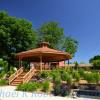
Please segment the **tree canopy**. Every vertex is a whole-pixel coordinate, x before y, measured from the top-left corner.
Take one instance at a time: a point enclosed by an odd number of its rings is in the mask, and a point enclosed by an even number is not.
[[[32,23],[28,21],[23,19],[19,19],[11,16],[9,16],[7,12],[0,12],[0,58],[6,59],[9,63],[10,65],[12,60],[11,61],[13,54],[14,56],[14,53],[27,50],[28,49],[33,48],[35,45],[36,35],[34,29],[32,27]]]
[[[100,55],[97,55],[95,56],[91,58],[90,58],[89,62],[92,63],[93,63],[94,60],[100,60]]]
[[[63,47],[65,50],[65,51],[70,53],[70,55],[71,53],[73,57],[74,56],[78,48],[78,41],[71,37],[67,36],[67,38],[66,36],[64,42]]]
[[[73,38],[69,36],[65,36],[64,33],[64,29],[59,26],[59,23],[55,22],[47,22],[49,23],[45,23],[42,25],[41,26],[38,31],[39,35],[39,40],[42,41],[46,41],[50,43],[50,46],[51,48],[60,49],[70,53],[70,55],[71,53],[73,57],[78,48],[78,41]]]
[[[47,22],[49,23],[45,23],[42,25],[41,26],[38,30],[39,36],[39,41],[40,39],[39,43],[41,41],[45,41],[50,43],[50,47],[52,48],[59,49],[59,44],[61,44],[62,37],[64,34],[64,32],[63,27],[62,29],[59,25],[59,23],[55,22]]]

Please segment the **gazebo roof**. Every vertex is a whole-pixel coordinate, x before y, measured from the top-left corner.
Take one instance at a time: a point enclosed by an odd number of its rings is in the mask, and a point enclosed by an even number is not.
[[[41,45],[41,47],[39,48],[34,49],[22,52],[16,54],[16,57],[21,59],[22,60],[27,60],[28,59],[34,61],[40,61],[40,57],[42,57],[42,60],[45,62],[57,61],[61,61],[71,59],[71,55],[69,53],[57,50],[49,48],[48,45],[48,43],[47,42],[43,42]]]

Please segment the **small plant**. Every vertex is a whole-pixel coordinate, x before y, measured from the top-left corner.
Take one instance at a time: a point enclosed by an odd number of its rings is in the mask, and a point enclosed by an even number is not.
[[[44,78],[44,79],[48,77],[48,72],[44,71],[38,74],[38,78]]]
[[[27,83],[21,84],[17,86],[17,90],[26,91],[32,91],[30,92],[35,91],[39,88],[39,84],[35,82],[31,82],[33,83]]]
[[[55,96],[60,95],[61,89],[61,85],[59,84],[57,85],[55,85],[54,88],[54,94]]]
[[[85,77],[84,76],[85,72],[84,74],[84,69],[80,68],[78,71],[81,77]]]
[[[48,82],[50,81],[45,81],[42,86],[42,90],[45,92],[48,92],[50,83]]]
[[[67,78],[67,80],[66,80],[68,85],[72,85],[72,76],[70,74]]]
[[[94,78],[96,83],[98,83],[100,80],[100,74],[96,73],[95,72],[93,76]]]
[[[27,87],[28,87],[27,83],[23,83],[25,84],[20,84],[18,85],[16,90],[27,91]]]
[[[66,84],[62,84],[61,87],[61,96],[65,96],[69,95],[70,91],[70,89],[68,85]]]
[[[64,71],[61,75],[61,79],[64,81],[66,81],[68,77],[69,76],[67,72]]]
[[[74,79],[78,82],[80,79],[80,73],[79,75],[78,71],[73,71],[73,73],[72,74]]]
[[[61,89],[61,78],[60,77],[56,77],[54,83],[54,95],[60,95]]]
[[[57,76],[60,80],[60,73],[55,71],[55,72],[52,73],[52,78],[54,82],[57,78]]]
[[[93,73],[89,73],[85,74],[85,75],[84,79],[88,81],[88,83],[95,83],[95,79]]]
[[[8,85],[8,81],[3,79],[1,80],[0,81],[0,86]]]

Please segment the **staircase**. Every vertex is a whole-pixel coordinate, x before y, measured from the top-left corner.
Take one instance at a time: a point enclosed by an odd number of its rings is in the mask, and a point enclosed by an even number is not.
[[[10,85],[15,86],[19,85],[19,84],[23,83],[23,78],[26,74],[28,72],[23,72],[19,75],[18,76],[18,77],[13,80]]]
[[[22,83],[26,83],[30,81],[33,76],[35,75],[35,71],[37,71],[33,68],[32,68],[27,72],[24,71],[23,67],[22,67],[12,75],[9,77],[9,85],[16,86]]]

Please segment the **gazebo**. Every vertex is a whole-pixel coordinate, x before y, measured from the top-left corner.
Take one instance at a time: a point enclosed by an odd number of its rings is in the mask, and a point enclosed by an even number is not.
[[[41,72],[43,67],[42,63],[45,62],[43,63],[50,62],[58,62],[67,60],[71,59],[71,55],[69,53],[57,50],[49,48],[48,45],[49,47],[49,43],[47,42],[42,42],[40,45],[40,47],[35,49],[30,50],[22,52],[16,54],[16,57],[19,61],[19,66],[22,66],[22,63],[20,62],[27,60],[29,60],[31,62],[38,62],[40,65],[40,70]]]

